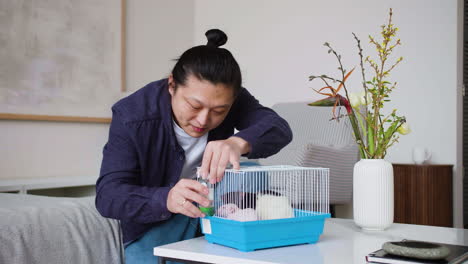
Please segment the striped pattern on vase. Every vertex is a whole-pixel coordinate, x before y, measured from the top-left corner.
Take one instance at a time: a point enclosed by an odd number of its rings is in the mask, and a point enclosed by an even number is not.
[[[384,230],[390,226],[393,222],[394,216],[394,192],[393,169],[392,164],[382,159],[362,159],[354,165],[353,182],[353,210],[355,223],[363,229],[370,230]]]

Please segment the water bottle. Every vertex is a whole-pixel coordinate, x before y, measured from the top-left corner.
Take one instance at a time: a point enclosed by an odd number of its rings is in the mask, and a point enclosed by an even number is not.
[[[207,207],[201,206],[203,205],[198,205],[199,208],[201,212],[205,214],[207,216],[213,216],[215,212],[213,204],[214,196],[214,184],[209,183],[208,179],[203,179],[200,177],[197,178],[197,179],[200,183],[208,188],[209,192],[207,196],[205,196],[208,200],[209,198],[210,203]]]

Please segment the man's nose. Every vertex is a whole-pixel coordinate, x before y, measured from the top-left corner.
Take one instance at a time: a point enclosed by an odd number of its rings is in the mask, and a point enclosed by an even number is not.
[[[205,127],[207,126],[209,119],[209,110],[208,109],[200,111],[197,117],[197,120],[200,125],[200,126]]]

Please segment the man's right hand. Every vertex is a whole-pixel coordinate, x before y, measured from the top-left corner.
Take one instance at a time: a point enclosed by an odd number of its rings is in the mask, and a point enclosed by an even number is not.
[[[168,192],[167,206],[168,210],[173,213],[177,213],[185,215],[193,218],[206,216],[192,203],[195,202],[203,206],[209,206],[210,202],[205,196],[208,195],[208,188],[197,181],[193,180],[186,179],[182,179]]]

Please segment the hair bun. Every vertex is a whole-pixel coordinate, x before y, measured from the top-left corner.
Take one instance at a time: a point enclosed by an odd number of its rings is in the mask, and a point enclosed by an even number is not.
[[[207,36],[208,41],[206,45],[209,46],[219,47],[223,45],[227,42],[227,35],[222,31],[218,29],[209,29],[205,34],[206,38]]]

